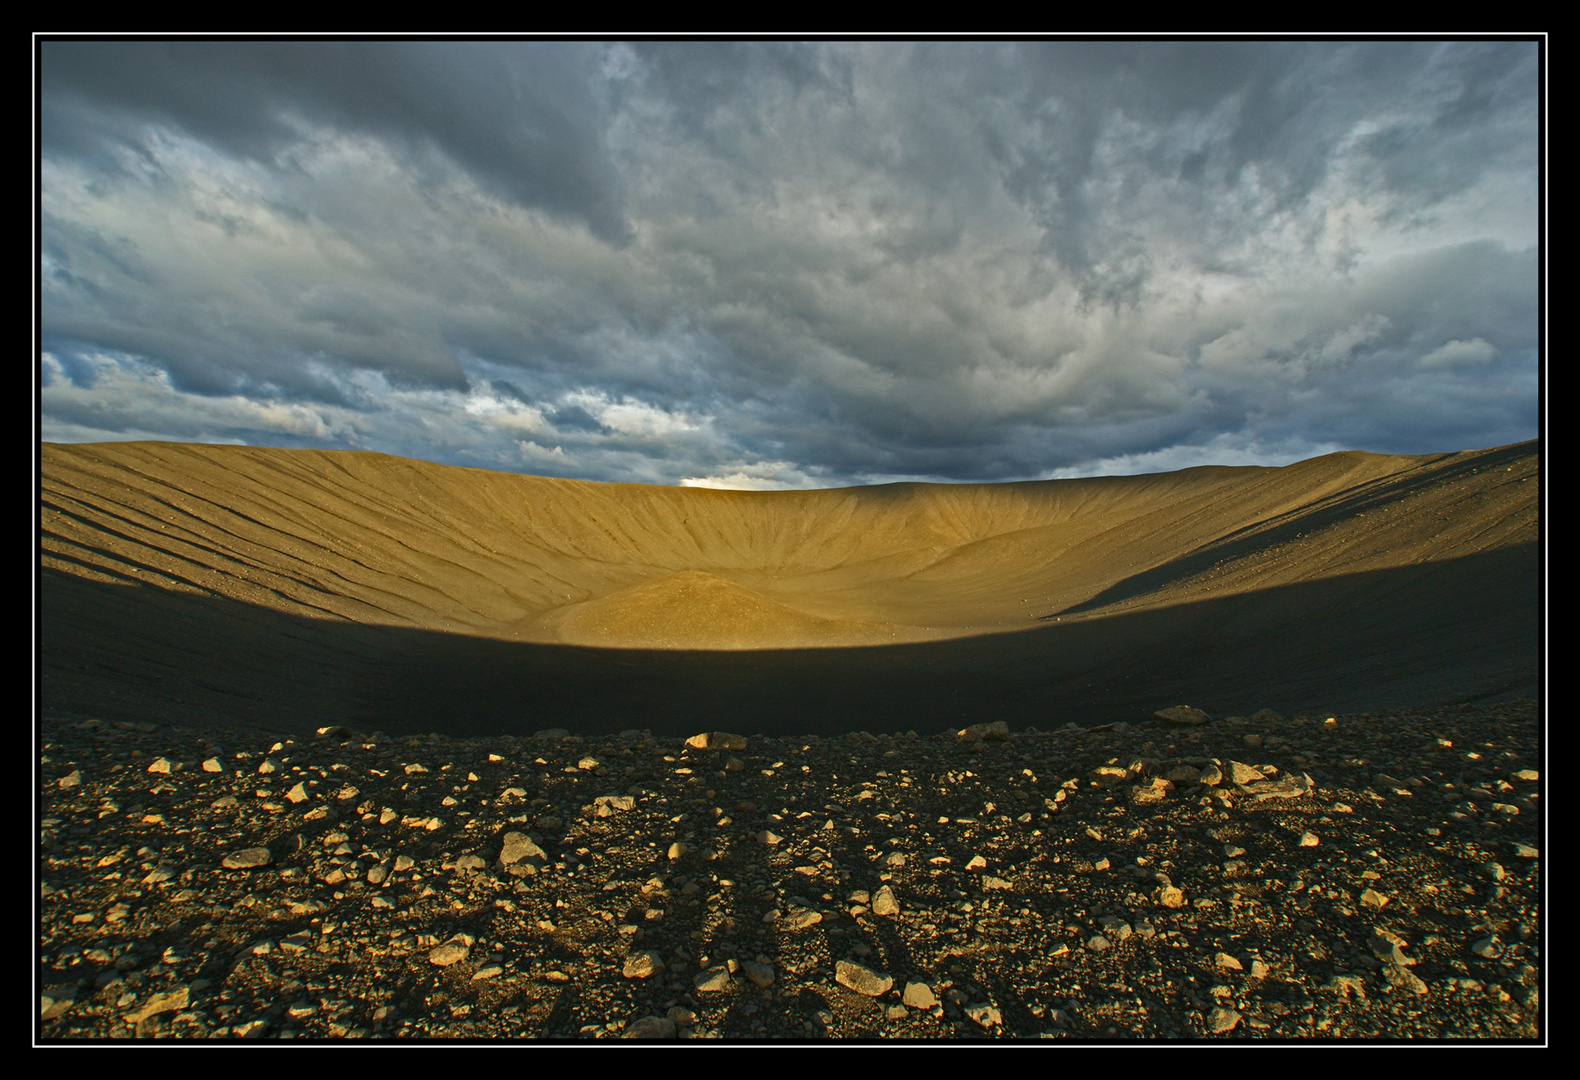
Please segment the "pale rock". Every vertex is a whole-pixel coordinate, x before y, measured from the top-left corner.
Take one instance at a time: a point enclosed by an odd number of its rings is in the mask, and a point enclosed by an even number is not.
[[[1131,925],[1124,920],[1114,916],[1105,916],[1098,920],[1104,935],[1112,942],[1122,943],[1133,935],[1134,931]]]
[[[721,992],[731,988],[730,970],[725,965],[718,965],[698,973],[693,979],[693,986],[700,992]]]
[[[267,847],[255,847],[234,852],[224,857],[221,866],[227,869],[243,869],[259,867],[269,865],[272,861],[272,854]]]
[[[547,861],[547,854],[525,834],[515,831],[504,834],[499,861],[504,867],[508,868],[520,863],[527,862],[540,865]],[[397,870],[402,869],[397,859]]]
[[[1209,1033],[1216,1034],[1227,1033],[1237,1027],[1241,1019],[1241,1014],[1234,1009],[1223,1007],[1215,1007],[1208,1014],[1205,1025]]]
[[[1211,717],[1201,710],[1185,705],[1181,705],[1163,709],[1154,713],[1154,717],[1167,723],[1180,726],[1198,726],[1207,724],[1211,722]]]
[[[1424,995],[1428,993],[1428,988],[1425,982],[1401,965],[1394,963],[1386,963],[1383,967],[1383,975],[1388,983],[1398,989],[1406,990],[1419,995]]]
[[[743,751],[747,748],[747,740],[739,735],[722,732],[711,732],[695,735],[687,739],[685,745],[691,749]]]
[[[441,967],[447,967],[466,960],[469,955],[471,943],[461,934],[447,942],[436,947],[429,952],[428,957],[430,964]]]
[[[188,1006],[189,992],[188,986],[180,986],[172,990],[154,994],[137,1011],[126,1014],[125,1020],[138,1025],[155,1014],[184,1010]]]
[[[1185,906],[1185,899],[1182,890],[1173,886],[1163,886],[1153,892],[1153,901],[1166,908],[1177,909]]]
[[[1335,974],[1322,989],[1338,993],[1348,998],[1355,998],[1364,1000],[1366,996],[1363,979],[1359,976],[1348,974]]]
[[[1008,724],[1002,721],[997,721],[989,723],[971,725],[956,732],[956,737],[959,742],[972,743],[984,740],[1005,740],[1008,736]]]
[[[1130,799],[1133,804],[1145,806],[1162,804],[1174,790],[1174,784],[1164,777],[1154,777],[1148,784],[1133,786],[1130,790]]]
[[[900,906],[891,887],[885,884],[878,891],[872,899],[872,913],[881,916],[891,916],[900,914]]]
[[[966,1005],[964,1010],[966,1015],[981,1027],[988,1029],[1002,1025],[1002,1016],[999,1009],[987,1003],[974,1003]]]
[[[902,999],[904,1004],[913,1008],[930,1010],[938,1004],[937,998],[930,986],[924,983],[912,981],[905,985]]]
[[[1487,938],[1481,939],[1472,944],[1471,951],[1476,955],[1485,959],[1496,959],[1502,955],[1503,949],[1496,935]]]
[[[1400,936],[1381,927],[1375,927],[1368,944],[1372,952],[1377,958],[1386,962],[1403,966],[1414,966],[1419,962],[1415,959],[1408,957],[1403,950],[1407,942]]]
[[[40,996],[39,1017],[41,1021],[53,1020],[63,1014],[71,1007],[75,999],[76,987],[73,983],[44,988]]]
[[[629,955],[625,960],[622,970],[623,976],[628,979],[646,979],[662,972],[666,968],[658,951],[646,950]]]
[[[1243,786],[1261,782],[1265,779],[1262,772],[1253,766],[1230,759],[1228,763],[1230,780],[1234,785]]]
[[[893,985],[894,981],[892,977],[851,961],[841,960],[836,963],[836,981],[845,986],[865,996],[876,997],[886,993]]]
[[[626,1025],[621,1034],[621,1039],[670,1039],[676,1037],[677,1029],[675,1022],[667,1017],[655,1016],[648,1016],[633,1021]]]

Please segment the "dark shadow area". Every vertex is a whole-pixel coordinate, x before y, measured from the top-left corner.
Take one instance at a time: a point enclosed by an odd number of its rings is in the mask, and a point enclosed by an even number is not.
[[[1252,559],[1265,552],[1362,515],[1401,506],[1406,498],[1436,487],[1464,487],[1468,475],[1475,472],[1495,473],[1498,468],[1529,457],[1528,443],[1490,451],[1459,463],[1435,466],[1383,477],[1354,488],[1349,488],[1264,521],[1246,525],[1186,555],[1114,583],[1089,600],[1040,617],[1040,621],[1097,610],[1119,602],[1163,590],[1223,564]]]
[[[1036,624],[1026,631],[947,641],[879,647],[739,652],[617,650],[524,644],[426,631],[301,618],[251,606],[150,587],[101,583],[50,569],[40,570],[39,704],[52,715],[207,726],[244,725],[297,734],[331,723],[391,733],[524,734],[553,726],[592,736],[634,728],[675,736],[716,729],[775,735],[916,730],[923,734],[975,722],[1005,721],[1016,729],[1143,719],[1160,706],[1187,703],[1220,715],[1270,706],[1284,712],[1420,707],[1515,694],[1536,696],[1539,688],[1539,550],[1529,544],[1459,559],[1341,577],[1148,611]]]

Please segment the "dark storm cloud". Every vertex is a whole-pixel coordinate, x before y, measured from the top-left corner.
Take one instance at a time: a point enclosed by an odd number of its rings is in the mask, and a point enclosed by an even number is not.
[[[58,41],[42,44],[43,400],[45,438],[179,437],[362,447],[445,461],[603,479],[792,486],[915,476],[980,480],[1204,463],[1284,460],[1346,446],[1407,452],[1510,441],[1535,435],[1537,51],[1532,42],[436,43]]]
[[[301,135],[293,121],[305,121],[345,132],[369,132],[400,146],[411,168],[421,170],[424,154],[437,150],[518,203],[577,218],[607,238],[624,235],[618,178],[603,154],[601,133],[608,119],[594,91],[597,54],[591,46],[438,42],[121,42],[46,42],[43,46],[43,141],[45,152],[101,157],[108,142],[132,142],[144,124],[167,124],[234,154],[270,162]]]

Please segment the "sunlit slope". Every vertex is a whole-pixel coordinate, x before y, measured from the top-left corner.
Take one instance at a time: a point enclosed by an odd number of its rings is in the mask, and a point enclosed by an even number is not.
[[[40,518],[43,566],[84,577],[222,597],[296,615],[445,630],[505,639],[624,647],[729,649],[889,643],[1004,631],[1469,555],[1537,539],[1537,444],[1423,457],[1334,454],[1282,468],[1203,468],[1156,475],[993,485],[899,485],[806,492],[738,492],[570,481],[449,467],[375,454],[158,443],[43,445]]]

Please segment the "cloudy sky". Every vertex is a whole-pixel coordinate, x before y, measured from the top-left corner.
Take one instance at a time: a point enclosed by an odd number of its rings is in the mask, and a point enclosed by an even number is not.
[[[589,479],[747,487],[821,487],[904,479],[986,481],[1161,470],[1200,464],[1280,464],[1341,448],[1410,453],[1501,445],[1538,434],[1539,51],[1533,42],[1022,42],[1002,43],[46,42],[40,54],[41,438],[51,441],[162,439],[373,450],[447,463]]]

